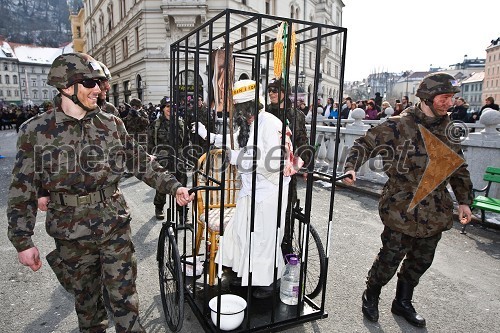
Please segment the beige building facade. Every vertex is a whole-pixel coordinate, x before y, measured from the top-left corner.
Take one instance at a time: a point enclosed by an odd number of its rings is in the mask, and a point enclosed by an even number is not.
[[[500,100],[500,38],[495,39],[497,40],[492,40],[491,43],[486,50],[486,57],[484,79],[482,89],[482,98],[483,106],[485,103],[485,99],[490,96],[494,98],[496,105]]]
[[[73,30],[73,36],[84,39],[82,49],[107,65],[112,73],[110,101],[117,106],[136,97],[147,103],[158,104],[163,97],[170,94],[170,44],[206,22],[227,8],[332,25],[342,26],[342,10],[345,4],[340,0],[328,0],[318,1],[304,0],[300,1],[292,0],[233,0],[229,1],[215,0],[106,0],[84,0],[83,25],[80,25],[80,34],[75,34],[77,24]],[[341,35],[328,37],[321,45],[320,64],[321,78],[317,95],[324,100],[331,96],[337,99],[340,83]],[[308,99],[312,103],[313,76],[316,53],[313,48],[304,47],[301,51],[300,71],[304,80],[299,85],[309,95]],[[208,76],[205,69],[208,62],[207,55],[199,55],[199,77],[203,90],[204,97],[208,97]],[[239,67],[235,74],[235,79],[247,76],[252,72],[252,66],[250,62]],[[229,38],[236,40],[247,34],[251,34],[256,27],[249,25],[242,28]],[[225,32],[224,24],[214,25],[214,34]],[[276,32],[272,31],[261,39],[265,40],[276,37]],[[194,58],[188,65],[188,69],[194,68]],[[208,28],[201,37],[208,38]],[[79,22],[77,18],[72,18],[72,22]],[[244,15],[238,20],[243,23]],[[188,82],[187,89],[193,86]],[[263,19],[263,26],[268,23]]]

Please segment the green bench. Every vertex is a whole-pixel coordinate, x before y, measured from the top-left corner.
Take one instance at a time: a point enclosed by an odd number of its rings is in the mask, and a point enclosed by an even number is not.
[[[477,208],[481,210],[481,219],[484,224],[485,220],[485,211],[500,213],[500,199],[494,198],[489,196],[489,192],[493,183],[500,183],[500,168],[489,166],[486,170],[482,180],[487,181],[486,187],[482,189],[473,189],[473,194],[475,197],[471,205],[471,209]],[[465,234],[465,230],[467,225],[464,225],[461,232],[463,234]],[[484,195],[476,196],[476,193],[481,193],[484,192]]]

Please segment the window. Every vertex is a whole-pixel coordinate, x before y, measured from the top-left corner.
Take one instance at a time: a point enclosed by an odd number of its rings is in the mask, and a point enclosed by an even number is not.
[[[96,31],[97,29],[95,24],[94,24],[91,29],[91,36],[92,46],[94,46],[97,42],[97,36]]]
[[[21,70],[22,73],[25,73],[25,67],[22,67]]]
[[[33,87],[37,86],[37,84],[36,79],[32,79],[31,86]]]
[[[11,91],[9,90],[7,90],[7,96],[10,97],[11,95]]]
[[[246,0],[242,0],[242,4],[245,5],[247,5],[247,1]]]
[[[122,39],[122,45],[123,59],[127,59],[128,57],[128,41],[127,37],[126,37]]]
[[[266,0],[265,5],[265,13],[267,14],[271,14],[271,5],[270,0]]]
[[[312,52],[309,52],[309,68],[313,68],[312,63],[313,63],[312,58],[313,60],[313,56]]]
[[[111,65],[115,65],[116,63],[116,49],[114,45],[110,48],[111,61]]]
[[[16,90],[15,89],[14,94],[17,98],[19,96],[19,92],[20,91]]]
[[[270,41],[271,38],[269,36],[265,36],[264,38],[265,42],[265,50],[268,51],[273,48],[273,44]]]
[[[135,28],[135,32],[136,52],[140,51],[139,50],[139,27],[137,27]]]
[[[102,39],[104,36],[104,19],[102,15],[99,18],[99,22],[100,38]]]
[[[335,65],[335,71],[334,75],[335,73],[335,78],[338,78],[339,76],[339,66],[337,65]]]
[[[5,71],[8,71],[8,64],[7,63],[3,63],[3,67]]]
[[[46,79],[42,79],[42,86],[47,86]]]
[[[17,75],[13,75],[13,84],[18,84],[18,79]]]
[[[22,83],[21,83],[23,87],[26,86],[26,80],[24,79],[22,79]]]
[[[125,0],[120,0],[120,17],[122,20],[125,16],[126,12]]]
[[[241,27],[241,38],[246,40],[244,40],[242,41],[241,46],[242,48],[246,48],[247,46],[247,39],[246,41],[247,33],[247,28],[245,27]]]
[[[42,74],[45,74],[45,68],[42,68]]]
[[[32,73],[36,73],[35,68],[36,67],[32,67]]]
[[[10,79],[9,75],[5,75],[5,84],[10,84]]]
[[[3,90],[0,90],[0,96],[3,96]]]
[[[48,99],[48,93],[45,89],[43,92],[43,99]]]
[[[0,75],[0,84],[2,84],[2,77]]]
[[[108,29],[110,32],[114,25],[113,10],[113,4],[110,4],[108,8],[107,9],[109,21],[108,22]]]
[[[38,94],[37,90],[33,90],[33,97],[34,99],[38,99]]]
[[[331,63],[329,60],[327,63],[327,73],[330,77],[331,75]]]

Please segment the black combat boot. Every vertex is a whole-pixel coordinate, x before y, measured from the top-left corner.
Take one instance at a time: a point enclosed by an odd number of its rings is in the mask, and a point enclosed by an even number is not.
[[[155,216],[157,220],[163,220],[165,217],[164,213],[163,206],[155,206]]]
[[[369,320],[373,322],[377,322],[379,318],[378,304],[382,286],[376,285],[371,285],[367,284],[367,288],[364,292],[362,296],[362,311],[365,317]]]
[[[397,315],[402,316],[411,324],[417,327],[425,327],[426,323],[425,319],[417,313],[412,304],[412,299],[414,287],[407,283],[401,280],[398,280],[396,294],[396,296],[392,303],[391,312]]]

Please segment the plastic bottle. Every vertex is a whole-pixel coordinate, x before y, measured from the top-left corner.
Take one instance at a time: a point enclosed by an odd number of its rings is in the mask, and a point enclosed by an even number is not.
[[[287,264],[284,272],[281,279],[280,294],[280,298],[282,302],[288,305],[297,305],[298,303],[299,284],[300,274],[300,269],[299,260],[296,255],[291,255]]]

